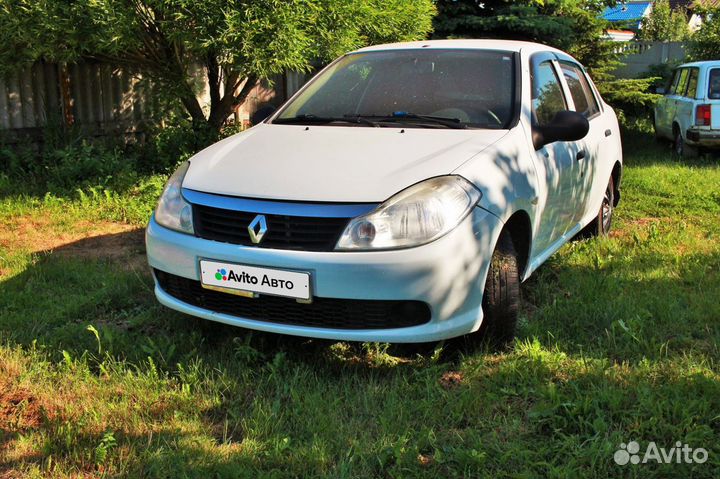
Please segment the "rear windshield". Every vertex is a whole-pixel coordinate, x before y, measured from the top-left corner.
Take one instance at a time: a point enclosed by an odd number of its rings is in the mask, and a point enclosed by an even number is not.
[[[513,53],[499,51],[419,49],[409,49],[349,54],[342,58],[312,81],[304,91],[287,105],[275,120],[279,123],[290,118],[309,117],[339,118],[364,116],[371,117],[394,115],[398,112],[453,119],[469,127],[496,129],[508,128],[514,116],[515,77]]]
[[[709,78],[709,82],[708,99],[720,99],[720,68],[715,68],[710,71]]]

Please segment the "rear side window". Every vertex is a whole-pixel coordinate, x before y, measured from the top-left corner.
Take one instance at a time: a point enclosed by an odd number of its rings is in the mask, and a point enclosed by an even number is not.
[[[562,111],[567,109],[567,107],[560,83],[552,64],[550,61],[544,61],[532,70],[531,78],[532,82],[532,103],[533,113],[538,125],[543,126],[549,124],[552,120],[557,112]]]
[[[599,112],[599,106],[592,92],[591,88],[585,75],[581,68],[577,65],[569,63],[561,62],[561,67],[575,105],[575,110],[588,118],[592,117]]]
[[[697,94],[697,88],[699,76],[699,68],[690,68],[689,71],[690,71],[688,79],[687,92],[686,90],[685,96],[689,98],[695,98]]]
[[[676,85],[672,93],[676,95],[680,95],[680,96],[684,95],[687,87],[688,79],[688,69],[684,68],[680,72],[679,80]]]
[[[682,70],[680,69],[676,69],[673,74],[672,80],[671,81],[667,89],[666,90],[668,94],[675,94]]]
[[[714,69],[710,70],[709,77],[709,82],[708,99],[720,99],[720,71],[719,67]]]

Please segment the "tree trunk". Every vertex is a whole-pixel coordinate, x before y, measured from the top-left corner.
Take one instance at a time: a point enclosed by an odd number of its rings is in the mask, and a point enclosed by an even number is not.
[[[242,87],[239,92],[237,90],[244,80],[236,76],[229,76],[224,95],[220,99],[219,90],[219,83],[210,81],[211,99],[218,99],[215,101],[211,100],[211,110],[210,115],[207,121],[211,128],[219,131],[229,117],[238,105],[242,104],[257,83],[257,77],[253,76],[247,77]],[[218,88],[217,94],[213,94],[212,88]]]

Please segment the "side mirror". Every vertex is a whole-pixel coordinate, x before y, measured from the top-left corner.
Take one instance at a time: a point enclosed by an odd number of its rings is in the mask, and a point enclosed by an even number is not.
[[[656,94],[665,95],[666,93],[666,89],[663,87],[657,87],[655,90]]]
[[[267,105],[260,108],[253,113],[250,118],[252,125],[256,125],[262,122],[270,116],[276,111],[275,106]]]
[[[548,125],[533,127],[533,141],[535,149],[537,150],[550,143],[557,141],[577,141],[585,137],[589,130],[589,122],[582,114],[571,111],[559,111]]]

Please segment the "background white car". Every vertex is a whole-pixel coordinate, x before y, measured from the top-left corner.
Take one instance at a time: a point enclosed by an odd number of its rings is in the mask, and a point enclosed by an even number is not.
[[[470,333],[481,327],[502,341],[512,338],[518,314],[519,284],[577,233],[602,234],[608,232],[619,195],[622,155],[616,114],[602,99],[581,65],[566,53],[541,45],[513,41],[461,40],[418,42],[375,46],[352,52],[330,64],[271,117],[245,132],[226,139],[197,154],[171,177],[146,232],[147,254],[156,279],[156,295],[163,304],[195,316],[244,327],[287,334],[345,340],[396,342],[434,341]]]
[[[698,149],[720,149],[720,61],[704,61],[684,64],[675,69],[669,83],[666,87],[658,89],[658,93],[665,95],[656,103],[653,120],[656,137],[673,140],[676,153],[681,156],[692,156],[698,153]]]

